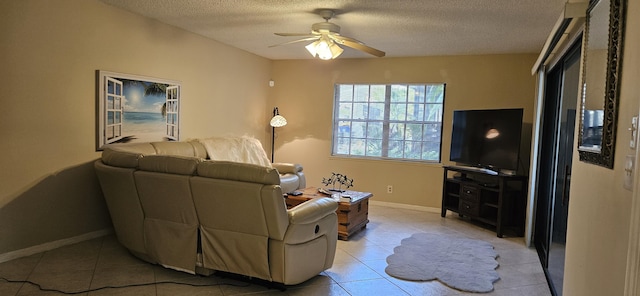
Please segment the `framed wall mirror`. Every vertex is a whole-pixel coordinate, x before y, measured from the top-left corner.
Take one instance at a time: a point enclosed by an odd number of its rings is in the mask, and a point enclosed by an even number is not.
[[[587,10],[584,38],[581,113],[578,144],[578,149],[581,161],[595,164],[613,169],[614,153],[618,113],[618,104],[624,33],[626,0],[591,0]]]

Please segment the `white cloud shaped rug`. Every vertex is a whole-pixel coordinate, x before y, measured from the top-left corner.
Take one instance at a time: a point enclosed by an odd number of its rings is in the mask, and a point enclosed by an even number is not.
[[[386,258],[388,265],[385,270],[387,274],[400,279],[415,281],[428,281],[437,279],[445,285],[459,290],[473,292],[489,292],[493,290],[493,283],[500,279],[495,269],[499,266],[496,260],[498,255],[491,244],[481,240],[471,239],[463,236],[450,234],[418,233],[402,240],[400,246],[394,248],[394,253]]]

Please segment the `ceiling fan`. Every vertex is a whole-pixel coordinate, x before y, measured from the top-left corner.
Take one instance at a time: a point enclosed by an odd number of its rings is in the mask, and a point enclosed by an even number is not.
[[[379,50],[368,46],[362,42],[352,38],[340,35],[340,26],[328,21],[334,16],[333,10],[321,10],[319,13],[321,17],[325,19],[325,22],[316,23],[312,25],[312,29],[311,33],[274,33],[275,35],[288,37],[291,36],[304,37],[304,38],[270,46],[272,47],[307,41],[314,41],[305,47],[314,57],[318,57],[325,60],[337,58],[344,50],[338,45],[343,45],[379,57],[385,56],[385,52]]]

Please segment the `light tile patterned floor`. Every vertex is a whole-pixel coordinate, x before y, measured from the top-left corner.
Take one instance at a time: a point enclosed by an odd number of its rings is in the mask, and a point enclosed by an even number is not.
[[[393,253],[393,248],[399,245],[401,240],[417,232],[448,233],[454,232],[489,242],[494,246],[499,255],[498,261],[500,266],[497,270],[501,278],[494,286],[494,291],[483,295],[545,296],[550,294],[545,277],[534,249],[525,247],[523,238],[497,238],[494,232],[459,219],[455,213],[441,219],[439,214],[413,210],[370,205],[369,216],[370,222],[366,229],[345,241],[338,241],[338,248],[333,267],[314,278],[300,285],[290,287],[284,292],[213,275],[209,277],[194,276],[148,264],[131,256],[111,235],[0,264],[0,276],[15,280],[28,280],[39,283],[43,287],[71,291],[78,291],[110,286],[137,285],[132,287],[104,289],[79,295],[266,295],[361,295],[365,296],[380,295],[480,295],[475,293],[465,293],[448,287],[437,281],[413,282],[396,279],[385,274],[386,257]],[[0,295],[62,295],[55,292],[45,292],[30,284],[12,283],[0,280]],[[169,281],[209,286],[196,287],[185,285],[159,283]]]

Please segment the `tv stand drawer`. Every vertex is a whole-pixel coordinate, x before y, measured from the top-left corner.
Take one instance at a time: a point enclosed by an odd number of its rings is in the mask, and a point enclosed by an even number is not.
[[[477,203],[473,202],[469,202],[464,200],[460,200],[459,205],[459,214],[465,215],[474,217],[479,215],[479,207]]]
[[[477,203],[479,200],[479,191],[477,187],[467,184],[463,184],[461,187],[460,198],[468,201]]]

